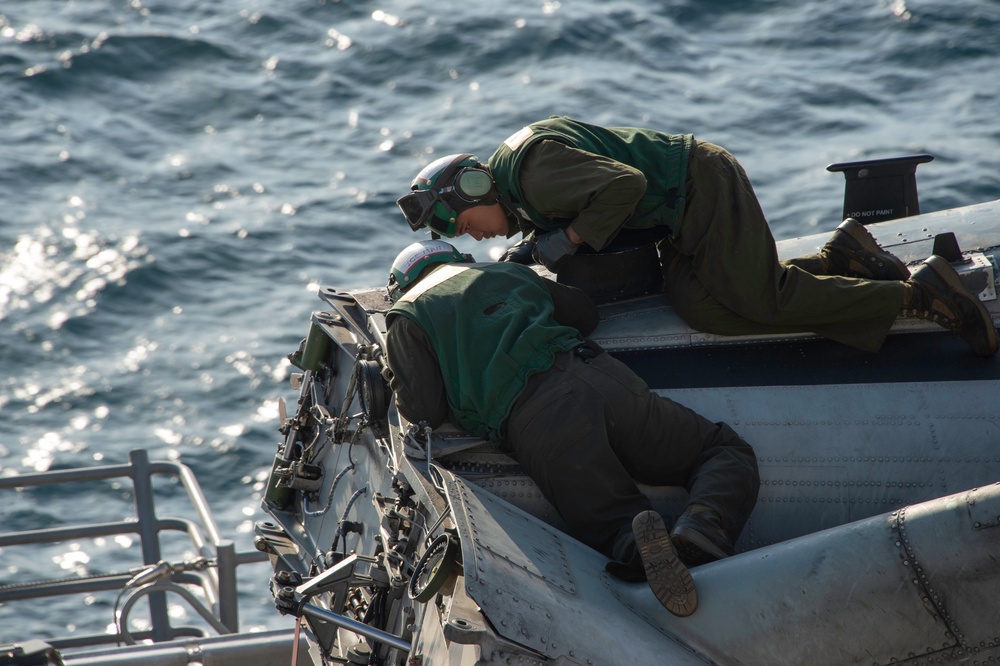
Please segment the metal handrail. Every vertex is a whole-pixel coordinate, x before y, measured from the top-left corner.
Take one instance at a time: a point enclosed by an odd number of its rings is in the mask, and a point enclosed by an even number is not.
[[[238,565],[267,560],[265,554],[255,551],[237,553],[233,542],[222,537],[206,499],[192,471],[183,463],[149,460],[146,450],[136,449],[129,452],[129,463],[35,473],[0,478],[0,490],[122,478],[131,478],[135,499],[136,521],[83,524],[0,534],[0,548],[126,534],[138,534],[145,571],[161,563],[160,532],[171,530],[185,532],[200,556],[212,562],[212,567],[196,574],[174,571],[168,575],[172,582],[198,586],[203,590],[206,604],[213,610],[194,609],[204,617],[208,614],[218,618],[218,623],[209,622],[217,630],[223,628],[231,634],[239,631],[238,607],[235,570]],[[38,598],[127,588],[136,577],[136,571],[90,577],[47,581],[0,587],[0,603]],[[174,476],[179,479],[191,502],[200,524],[181,518],[156,518],[152,481],[153,474]],[[155,642],[171,640],[177,636],[177,628],[171,627],[166,605],[165,591],[177,592],[176,586],[160,585],[160,589],[143,591],[143,596],[148,596],[151,626],[149,636]],[[88,645],[119,641],[129,633],[125,627],[123,632],[87,638]],[[190,602],[194,599],[189,593],[181,595]],[[183,633],[189,634],[190,627],[183,627]],[[66,642],[79,643],[79,637]]]

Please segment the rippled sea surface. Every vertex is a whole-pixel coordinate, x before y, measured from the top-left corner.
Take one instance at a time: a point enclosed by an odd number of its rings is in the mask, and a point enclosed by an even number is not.
[[[684,133],[725,146],[744,163],[778,239],[834,228],[840,217],[843,177],[824,170],[830,163],[924,152],[937,157],[917,173],[924,212],[1000,198],[1000,7],[996,0],[794,0],[489,2],[188,0],[7,0],[0,12],[0,475],[125,462],[131,448],[146,448],[154,459],[179,459],[194,468],[224,534],[249,551],[263,485],[278,441],[277,400],[294,401],[286,358],[304,335],[319,285],[358,287],[383,284],[393,256],[416,237],[403,223],[394,202],[421,166],[446,153],[475,152],[485,159],[514,129],[556,113],[606,125],[637,125]],[[0,519],[7,530],[39,529],[78,520],[118,521],[132,513],[128,488],[106,482],[82,491],[27,491],[0,496]],[[97,539],[43,548],[0,550],[0,586],[41,579],[116,571],[137,561],[129,539]],[[83,601],[0,605],[0,641],[102,631],[111,621],[114,597],[95,595]],[[270,603],[267,566],[254,565],[241,572],[242,628],[290,627]],[[161,516],[184,510],[184,495],[171,485],[162,489]],[[499,254],[507,242],[456,243],[482,260]]]

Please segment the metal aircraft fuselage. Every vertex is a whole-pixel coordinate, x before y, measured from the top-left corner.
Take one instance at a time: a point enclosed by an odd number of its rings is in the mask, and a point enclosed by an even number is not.
[[[1000,359],[976,357],[959,336],[923,321],[899,320],[879,353],[861,352],[811,335],[723,337],[698,333],[685,324],[660,294],[604,305],[594,340],[631,366],[656,391],[738,431],[756,450],[761,476],[760,498],[733,557],[693,569],[700,604],[694,615],[683,619],[666,613],[645,585],[624,583],[604,573],[605,558],[567,536],[557,515],[515,463],[486,443],[445,428],[422,442],[396,411],[381,375],[386,303],[380,290],[346,293],[326,288],[320,295],[328,308],[316,314],[295,361],[303,370],[297,408],[285,419],[265,507],[274,520],[258,524],[258,546],[272,555],[278,608],[307,617],[316,662],[353,658],[388,664],[786,664],[989,663],[1000,658]],[[954,233],[963,256],[953,264],[998,319],[995,268],[1000,250],[999,201],[870,225],[880,244],[911,265],[930,255],[937,234]],[[684,506],[684,489],[643,487],[668,524]],[[814,253],[830,237],[828,232],[778,243],[783,258]]]

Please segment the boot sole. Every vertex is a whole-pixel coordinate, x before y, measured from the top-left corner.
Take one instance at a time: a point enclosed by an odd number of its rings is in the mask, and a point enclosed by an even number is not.
[[[910,272],[906,265],[896,257],[881,248],[874,237],[863,225],[852,218],[847,218],[838,226],[838,230],[844,232],[860,245],[863,250],[877,257],[895,270],[885,271],[883,275],[871,279],[880,279],[904,281],[910,277]],[[866,271],[870,268],[863,265]]]
[[[691,574],[679,558],[669,534],[659,514],[654,511],[646,511],[639,514],[633,519],[632,527],[636,543],[646,574],[648,583],[654,595],[667,610],[676,616],[685,617],[694,613],[697,607],[697,594]]]
[[[924,262],[946,286],[956,299],[961,299],[972,304],[977,311],[986,329],[988,348],[982,350],[976,349],[977,354],[984,357],[988,357],[996,354],[1000,341],[991,316],[988,311],[977,296],[973,294],[965,287],[956,271],[944,258],[937,255],[932,255]]]

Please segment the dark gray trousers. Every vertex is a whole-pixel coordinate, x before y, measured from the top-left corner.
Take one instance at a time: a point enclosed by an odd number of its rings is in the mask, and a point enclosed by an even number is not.
[[[635,547],[630,524],[635,515],[651,508],[649,500],[639,490],[635,482],[660,486],[682,486],[688,490],[690,501],[715,509],[735,544],[755,504],[760,480],[753,449],[725,423],[712,423],[686,407],[651,392],[643,380],[607,352],[587,360],[570,352],[558,355],[552,368],[533,377],[507,420],[505,444],[565,520],[573,537],[616,560],[628,560]]]

